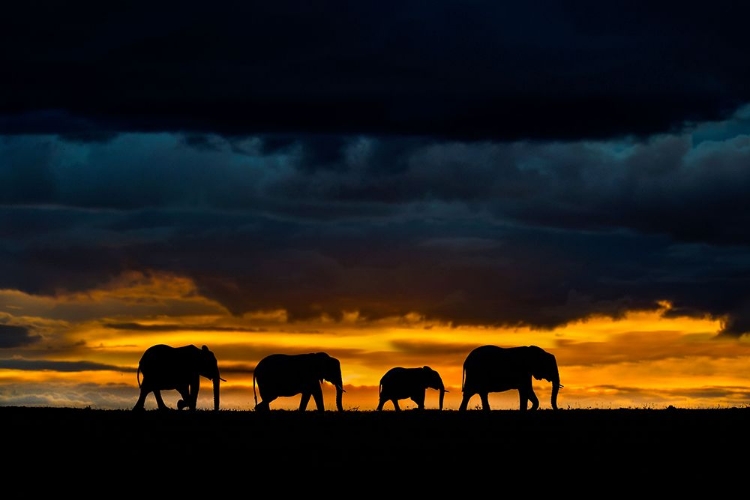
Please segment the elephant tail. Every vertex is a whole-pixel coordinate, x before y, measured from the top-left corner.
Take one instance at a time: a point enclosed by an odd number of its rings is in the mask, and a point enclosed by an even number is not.
[[[256,407],[258,403],[257,401],[256,384],[256,379],[255,372],[253,372],[253,390],[255,403]]]

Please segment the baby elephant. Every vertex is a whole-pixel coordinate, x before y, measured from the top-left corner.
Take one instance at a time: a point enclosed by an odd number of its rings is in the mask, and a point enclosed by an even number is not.
[[[418,368],[411,368],[395,367],[387,371],[380,381],[379,390],[379,403],[377,408],[380,412],[387,401],[392,401],[395,411],[401,411],[397,400],[409,398],[416,403],[419,410],[424,410],[424,405],[426,388],[431,388],[439,390],[439,410],[443,409],[444,395],[446,391],[439,373],[428,366]]]

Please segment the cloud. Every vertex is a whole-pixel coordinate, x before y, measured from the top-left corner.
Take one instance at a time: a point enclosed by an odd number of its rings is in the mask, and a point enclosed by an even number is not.
[[[750,99],[747,68],[742,62],[750,44],[743,35],[749,6],[721,0],[708,9],[696,2],[683,3],[680,12],[648,2],[576,2],[568,5],[546,0],[510,5],[487,1],[458,4],[450,2],[360,2],[345,7],[288,0],[262,5],[231,2],[165,2],[158,6],[141,1],[111,7],[85,1],[63,7],[55,2],[15,3],[5,14],[15,21],[0,33],[5,71],[16,76],[0,81],[0,131],[7,133],[65,133],[80,139],[100,140],[118,132],[184,131],[232,136],[274,132],[309,132],[416,135],[469,140],[567,139],[617,137],[670,131],[688,121],[719,120]]]
[[[743,109],[727,121],[693,125],[687,133],[655,135],[647,140],[469,142],[363,136],[261,136],[246,138],[238,151],[237,143],[214,135],[207,139],[213,147],[170,134],[123,134],[105,143],[79,143],[52,136],[11,136],[0,146],[14,161],[0,169],[7,203],[0,207],[4,259],[0,261],[0,287],[45,295],[90,291],[132,271],[140,276],[165,275],[185,278],[191,285],[176,294],[200,294],[239,316],[251,312],[285,310],[290,321],[324,317],[342,319],[347,311],[357,311],[363,321],[417,313],[428,319],[454,324],[521,326],[549,329],[598,314],[618,318],[629,310],[660,310],[662,300],[672,305],[664,314],[725,319],[724,335],[744,335],[747,297],[743,278],[750,270],[746,252],[750,179],[746,172],[750,127]],[[23,202],[12,197],[15,191],[31,184],[24,165],[33,164],[49,187]],[[184,307],[198,307],[197,298]]]
[[[135,372],[135,369],[85,361],[58,361],[36,360],[10,359],[0,359],[0,369],[7,369],[27,371],[44,371],[67,372],[94,371],[107,371],[130,372]]]
[[[258,328],[228,327],[193,325],[169,324],[161,324],[149,325],[132,322],[130,323],[108,323],[104,324],[105,327],[120,330],[147,331],[152,332],[195,331],[218,332],[258,332],[264,330]]]
[[[109,7],[90,1],[62,7],[55,2],[15,3],[7,15],[17,21],[1,33],[4,69],[16,77],[0,80],[0,158],[0,213],[0,288],[49,297],[92,294],[127,276],[172,276],[191,285],[166,300],[180,313],[230,311],[233,315],[281,310],[290,322],[322,317],[339,320],[355,311],[362,322],[416,314],[428,320],[458,325],[524,326],[549,329],[598,315],[619,318],[629,311],[662,311],[666,315],[722,320],[722,335],[737,337],[748,332],[748,239],[750,135],[750,75],[742,62],[750,41],[743,35],[748,6],[721,1],[711,9],[683,7],[679,12],[646,2],[577,2],[572,6],[544,0],[510,6],[481,1],[467,4],[398,2],[331,7],[284,0],[269,5],[131,3]],[[146,302],[122,299],[145,312]],[[59,305],[56,313],[76,314],[72,308]]]
[[[41,340],[40,336],[32,334],[27,327],[10,325],[4,324],[0,324],[0,349],[16,348],[31,345]]]

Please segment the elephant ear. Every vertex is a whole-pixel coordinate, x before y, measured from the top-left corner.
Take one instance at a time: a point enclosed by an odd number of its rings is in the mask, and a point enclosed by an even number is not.
[[[533,371],[533,376],[538,380],[546,380],[551,381],[554,375],[553,369],[556,365],[556,360],[554,355],[547,352],[543,352],[540,358],[542,362]]]

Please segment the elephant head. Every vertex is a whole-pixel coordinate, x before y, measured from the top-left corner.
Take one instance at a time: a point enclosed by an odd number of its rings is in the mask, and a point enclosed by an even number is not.
[[[324,380],[334,385],[336,392],[336,397],[335,401],[336,407],[339,411],[343,411],[343,394],[344,392],[340,362],[337,358],[335,358],[324,352],[313,353],[313,365],[317,366],[318,370],[318,380],[322,381]]]
[[[177,403],[178,409],[188,408],[195,411],[200,385],[200,376],[213,381],[213,390],[214,410],[218,411],[220,406],[220,381],[225,381],[220,375],[216,356],[204,345],[200,349],[193,345],[174,347],[162,344],[158,344],[148,348],[144,353],[140,360],[137,372],[137,377],[140,390],[140,396],[133,410],[142,410],[147,396],[150,392],[154,393],[159,409],[163,410],[168,409],[161,396],[161,390],[177,390],[183,398]]]
[[[203,345],[201,349],[201,353],[198,357],[198,370],[200,375],[212,381],[213,385],[213,396],[214,410],[218,411],[220,406],[220,381],[226,381],[220,377],[217,359],[213,352],[209,350],[207,346]]]
[[[552,383],[551,400],[551,405],[553,409],[557,410],[557,399],[560,387],[561,388],[559,371],[556,359],[554,355],[537,346],[529,346],[530,351],[529,362],[529,366],[532,376],[538,380],[545,380]]]
[[[439,390],[439,410],[443,409],[444,396],[446,391],[441,377],[438,372],[432,369],[428,366],[425,366],[422,368],[424,377],[424,383],[426,388],[431,388]]]

